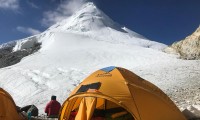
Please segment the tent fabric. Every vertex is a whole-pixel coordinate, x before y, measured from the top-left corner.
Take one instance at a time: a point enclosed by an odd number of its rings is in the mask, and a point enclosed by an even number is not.
[[[18,114],[16,105],[15,104],[15,103],[12,98],[10,94],[1,88],[0,89],[0,120],[23,120],[23,118]]]
[[[126,69],[118,67],[112,67],[101,69],[93,73],[88,77],[78,86],[74,90],[62,105],[61,110],[59,116],[59,120],[69,120],[70,112],[77,109],[82,107],[82,103],[86,97],[93,97],[97,98],[96,105],[96,109],[101,107],[105,109],[113,108],[118,107],[122,107],[133,116],[135,120],[186,120],[186,119],[181,112],[167,95],[161,90],[157,87],[151,83],[143,79],[132,72]],[[90,91],[81,92],[77,92],[81,87],[95,83],[97,83],[100,82],[101,84],[100,88]],[[84,107],[87,108],[86,104]],[[83,120],[88,120],[86,119],[80,119]],[[93,107],[89,108],[92,109]]]
[[[95,108],[96,102],[96,98],[92,97],[86,97],[82,99],[78,112],[76,116],[75,120],[90,120],[92,117],[93,112]]]

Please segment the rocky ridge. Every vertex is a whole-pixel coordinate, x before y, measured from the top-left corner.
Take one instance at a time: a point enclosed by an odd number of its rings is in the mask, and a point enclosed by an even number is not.
[[[1,68],[13,65],[21,61],[22,58],[31,54],[32,54],[40,49],[40,45],[42,44],[38,43],[34,43],[34,45],[32,47],[23,49],[21,50],[13,51],[14,46],[7,46],[0,48],[0,68]]]
[[[165,49],[165,52],[170,53],[177,54],[179,55],[181,59],[195,60],[199,60],[200,58],[200,26],[199,26],[196,31],[189,36],[185,38],[185,39],[174,43],[170,46]]]

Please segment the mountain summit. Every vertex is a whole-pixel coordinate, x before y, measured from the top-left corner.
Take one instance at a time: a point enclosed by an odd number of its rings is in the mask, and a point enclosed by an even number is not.
[[[102,35],[102,34],[105,35],[112,37],[113,34],[119,34],[123,33],[127,37],[123,39],[127,39],[128,35],[130,37],[146,39],[146,38],[139,34],[130,30],[127,28],[123,26],[122,26],[115,22],[105,14],[99,9],[91,2],[90,2],[83,4],[82,7],[71,16],[60,22],[54,25],[47,30],[48,31],[59,32],[57,31],[68,32],[74,32],[83,34],[95,37],[98,37]]]
[[[151,48],[160,50],[166,47],[166,45],[157,42],[151,41],[147,39],[141,35],[115,22],[105,14],[99,9],[91,2],[86,2],[88,3],[83,4],[81,8],[69,17],[63,20],[48,28],[47,30],[40,34],[23,39],[22,40],[18,40],[12,43],[12,46],[14,46],[13,51],[17,51],[19,50],[32,48],[37,42],[44,44],[48,44],[51,42],[50,38],[56,34],[59,33],[73,33],[91,37],[97,40],[110,42],[115,43],[131,44],[134,45],[138,46]],[[2,46],[6,46],[5,44]],[[0,48],[2,47],[1,45]]]
[[[143,36],[139,34],[127,29],[128,28],[123,27],[117,23],[115,22],[105,14],[99,9],[91,2],[89,2],[84,4],[83,3],[82,7],[71,16],[68,18],[56,24],[49,28],[49,30],[56,31],[67,31],[86,32],[90,32],[94,31],[99,32],[99,30],[103,30],[106,32],[105,28],[106,29],[111,29],[122,32],[127,33],[131,31],[133,36],[133,32],[135,37],[144,38]]]
[[[54,29],[67,31],[71,30],[76,31],[86,32],[89,31],[96,30],[96,31],[105,27],[108,27],[118,29],[122,29],[116,27],[116,23],[112,20],[100,10],[91,2],[87,2],[89,3],[86,3],[77,11],[70,17],[68,19],[61,21],[63,22],[58,23],[50,28],[50,29]]]

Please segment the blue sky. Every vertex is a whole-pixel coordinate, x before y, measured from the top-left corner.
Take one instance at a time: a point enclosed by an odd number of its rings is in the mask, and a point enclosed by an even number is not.
[[[151,40],[157,41],[168,45],[176,41],[183,39],[190,34],[195,31],[200,24],[200,0],[89,0],[94,2],[97,6],[99,8],[112,19],[120,24],[125,26],[130,29],[146,37]],[[69,16],[81,6],[86,0],[0,0],[0,44],[10,41],[19,39],[27,37],[32,35],[37,34],[43,31],[53,24]]]

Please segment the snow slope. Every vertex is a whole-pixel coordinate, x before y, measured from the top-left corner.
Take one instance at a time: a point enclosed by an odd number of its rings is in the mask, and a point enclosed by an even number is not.
[[[140,35],[126,28],[122,27],[118,24],[114,22],[94,5],[93,3],[86,3],[82,8],[69,18],[58,23],[39,35],[28,38],[17,42],[14,50],[19,50],[25,47],[31,47],[31,43],[35,40],[42,43],[41,49],[37,52],[22,59],[20,63],[12,66],[0,69],[0,86],[7,90],[13,97],[17,104],[17,105],[22,106],[29,104],[35,104],[40,109],[40,113],[42,113],[46,104],[52,95],[56,95],[61,103],[66,99],[71,91],[86,77],[93,72],[104,67],[111,66],[116,66],[123,67],[132,71],[151,82],[155,84],[168,94],[180,108],[185,108],[193,104],[198,105],[200,100],[199,96],[200,88],[199,90],[200,80],[199,82],[200,69],[199,71],[200,61],[188,61],[177,59],[175,55],[171,55],[164,53],[161,50],[167,45],[148,40]]]

